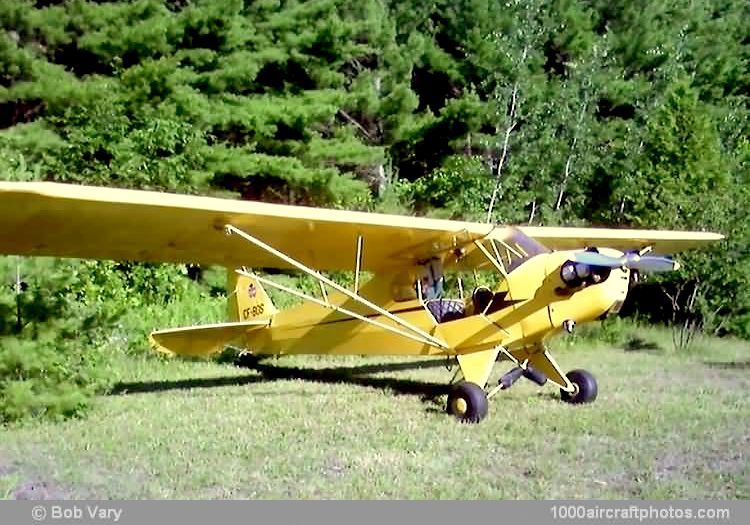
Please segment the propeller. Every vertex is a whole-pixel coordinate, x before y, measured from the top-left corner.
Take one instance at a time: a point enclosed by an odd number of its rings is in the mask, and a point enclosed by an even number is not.
[[[678,262],[670,258],[650,255],[641,255],[637,253],[627,253],[619,257],[608,256],[600,253],[587,251],[577,253],[573,258],[573,262],[594,266],[614,268],[619,267],[624,267],[642,272],[661,272],[678,270],[680,266]]]

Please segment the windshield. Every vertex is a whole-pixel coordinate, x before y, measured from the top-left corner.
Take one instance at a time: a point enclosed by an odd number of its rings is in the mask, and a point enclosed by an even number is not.
[[[513,227],[506,227],[493,230],[489,235],[479,242],[480,251],[484,254],[480,260],[476,260],[477,253],[470,261],[475,264],[475,268],[482,269],[492,265],[501,267],[504,273],[510,273],[531,258],[539,254],[551,251],[537,241]]]
[[[502,261],[506,268],[508,274],[527,260],[536,255],[549,252],[550,250],[540,243],[532,238],[524,234],[519,230],[515,228],[509,228],[510,232],[509,236],[503,240],[495,242],[506,250],[505,257]]]

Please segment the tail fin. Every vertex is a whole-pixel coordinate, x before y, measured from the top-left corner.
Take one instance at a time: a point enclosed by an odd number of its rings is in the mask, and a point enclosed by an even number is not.
[[[229,318],[234,321],[238,321],[242,322],[268,319],[274,316],[278,311],[265,291],[258,280],[244,275],[239,275],[235,272],[230,270],[228,282],[228,302]]]

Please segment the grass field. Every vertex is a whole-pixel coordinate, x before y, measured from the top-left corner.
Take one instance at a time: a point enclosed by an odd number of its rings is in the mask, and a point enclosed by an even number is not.
[[[590,406],[570,406],[559,401],[557,391],[550,386],[540,389],[525,380],[492,400],[488,418],[479,425],[460,425],[443,413],[445,384],[451,376],[441,360],[413,361],[382,359],[299,357],[265,361],[260,371],[218,364],[125,359],[112,364],[119,383],[112,394],[100,397],[86,418],[59,422],[37,422],[0,429],[0,497],[52,498],[343,498],[456,499],[573,498],[750,498],[750,345],[726,340],[702,341],[692,354],[679,356],[667,350],[665,333],[651,333],[659,349],[629,350],[590,346],[555,352],[565,370],[580,367],[593,371],[599,380],[599,399]]]

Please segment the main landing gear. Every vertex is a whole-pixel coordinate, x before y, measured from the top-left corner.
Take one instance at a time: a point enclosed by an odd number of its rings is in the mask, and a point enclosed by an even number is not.
[[[488,398],[483,388],[474,383],[466,381],[461,381],[453,386],[448,396],[447,409],[448,413],[454,415],[459,421],[469,423],[476,423],[482,420],[488,414]]]
[[[460,422],[469,423],[477,423],[486,417],[488,410],[488,395],[483,388],[475,383],[467,381],[462,381],[452,386],[448,396],[447,407],[447,412],[457,418]],[[577,369],[569,372],[566,376],[573,385],[574,391],[569,393],[561,388],[561,400],[573,404],[580,404],[593,402],[597,398],[598,388],[597,383],[593,375],[585,370]],[[539,371],[529,367],[526,371],[519,368],[513,369],[502,377],[499,382],[499,386],[489,394],[493,395],[498,390],[510,388],[518,378],[524,377],[541,386],[546,383],[547,378]]]
[[[574,392],[567,392],[561,389],[561,399],[566,402],[573,404],[580,404],[593,402],[596,398],[598,393],[598,386],[596,380],[593,375],[585,370],[579,369],[569,372],[567,375],[568,380],[574,385]]]

